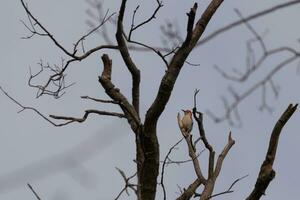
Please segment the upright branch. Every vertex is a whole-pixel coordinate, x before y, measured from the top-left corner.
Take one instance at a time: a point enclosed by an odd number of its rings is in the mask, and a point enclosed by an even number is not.
[[[230,132],[228,137],[228,141],[223,150],[219,155],[217,160],[216,165],[213,172],[211,177],[208,179],[207,183],[204,188],[202,193],[201,194],[200,200],[206,200],[210,199],[214,190],[214,186],[222,168],[223,162],[228,153],[231,148],[235,143],[236,142],[232,139],[231,132]]]
[[[150,107],[147,111],[143,128],[143,133],[144,132],[142,140],[143,146],[143,151],[145,158],[141,168],[140,179],[142,187],[142,198],[151,200],[155,198],[157,178],[159,169],[159,146],[156,132],[157,122],[169,100],[177,78],[189,54],[195,46],[205,29],[211,18],[224,0],[213,0],[205,10],[193,29],[192,33],[187,33],[186,39],[173,56],[163,77],[160,83],[159,89],[155,98],[155,99]],[[197,4],[195,4],[189,13],[188,24],[188,29],[190,32],[194,19],[195,21],[195,13],[197,8]],[[201,177],[199,170],[197,176]],[[205,179],[201,178],[201,182]],[[191,34],[193,36],[187,36]]]
[[[124,30],[123,29],[123,21],[126,5],[127,0],[123,0],[120,7],[117,25],[116,39],[118,44],[119,50],[124,61],[127,67],[131,74],[132,78],[132,104],[135,109],[137,114],[139,114],[139,108],[140,88],[140,71],[135,64],[131,58],[130,54],[123,35]]]
[[[129,123],[134,131],[137,131],[139,128],[141,123],[138,115],[136,111],[133,106],[129,103],[127,99],[120,91],[120,89],[116,88],[114,84],[111,82],[112,62],[112,61],[107,54],[102,55],[102,59],[104,66],[102,74],[99,77],[99,81],[107,94],[116,102],[118,102],[118,103],[120,107],[123,111]]]
[[[202,173],[198,158],[197,158],[195,146],[194,148],[192,140],[192,135],[186,131],[182,124],[180,115],[178,112],[177,118],[178,124],[181,132],[186,141],[188,147],[189,155],[193,163],[194,169],[198,178],[201,182],[201,183],[205,184],[207,180],[204,177]]]
[[[194,101],[193,116],[197,123],[200,136],[200,138],[203,142],[205,147],[209,152],[208,172],[208,178],[212,177],[213,173],[214,164],[215,156],[215,151],[214,151],[212,146],[209,143],[206,137],[206,136],[203,124],[203,113],[197,111],[197,95],[199,92],[198,88],[197,90],[196,88],[194,95]]]
[[[275,160],[279,139],[282,129],[294,113],[296,111],[298,104],[294,105],[290,104],[288,107],[281,116],[275,125],[273,129],[269,143],[268,150],[265,159],[262,164],[256,182],[255,186],[251,193],[247,198],[246,200],[258,200],[264,195],[266,190],[270,183],[275,177],[275,172],[273,169],[273,165]]]
[[[198,6],[196,2],[193,7],[191,9],[189,13],[187,13],[188,18],[187,31],[185,42],[187,42],[187,43],[191,41],[193,32],[195,18],[196,12]]]

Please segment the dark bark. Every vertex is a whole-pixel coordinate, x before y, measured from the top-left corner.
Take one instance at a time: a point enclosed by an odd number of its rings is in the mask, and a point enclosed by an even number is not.
[[[275,172],[273,169],[273,164],[275,160],[277,148],[279,140],[279,138],[282,129],[286,123],[297,109],[297,104],[293,106],[291,103],[281,116],[277,122],[272,132],[271,137],[269,143],[268,150],[265,159],[262,164],[260,170],[259,174],[257,178],[255,186],[253,190],[246,200],[258,200],[264,195],[266,190],[270,183],[275,177]]]
[[[141,123],[135,109],[134,108],[128,101],[126,97],[121,93],[120,89],[115,87],[115,86],[111,81],[112,61],[107,54],[102,55],[102,59],[104,66],[102,74],[99,77],[99,81],[104,89],[105,89],[106,94],[108,94],[114,101],[118,102],[119,105],[123,111],[132,129],[135,133],[140,129]]]
[[[153,200],[155,199],[157,184],[157,178],[159,171],[159,145],[157,137],[156,128],[156,126],[145,126],[142,133],[141,135],[140,133],[142,151],[143,153],[143,162],[141,165],[139,176],[139,181],[141,189],[141,199],[144,200]]]
[[[123,21],[126,5],[127,0],[123,0],[120,8],[117,26],[116,38],[118,45],[122,58],[131,74],[132,78],[132,104],[135,109],[137,114],[139,114],[139,109],[140,89],[140,71],[135,64],[132,59],[128,50],[123,34],[124,30],[123,29]]]
[[[141,195],[143,200],[151,200],[155,199],[156,185],[159,167],[159,146],[156,131],[156,127],[158,120],[169,100],[176,81],[179,74],[183,66],[185,61],[189,54],[195,46],[205,29],[212,16],[223,1],[224,0],[213,0],[208,6],[196,24],[195,28],[193,30],[193,24],[197,7],[197,4],[195,4],[188,14],[187,35],[185,40],[182,45],[175,54],[171,60],[168,68],[166,72],[161,81],[160,86],[158,92],[154,101],[146,113],[144,125],[144,130],[142,138],[142,142],[144,154],[145,159],[143,164],[142,171],[140,179],[141,179],[142,195]]]
[[[191,183],[187,189],[175,200],[187,200],[191,199],[191,197],[195,194],[196,190],[201,184],[202,182],[198,179],[197,179],[192,183]]]

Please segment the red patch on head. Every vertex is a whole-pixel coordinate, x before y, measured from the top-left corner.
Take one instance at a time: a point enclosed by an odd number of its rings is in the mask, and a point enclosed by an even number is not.
[[[185,110],[185,113],[188,113],[191,117],[192,115],[192,111],[190,110]]]

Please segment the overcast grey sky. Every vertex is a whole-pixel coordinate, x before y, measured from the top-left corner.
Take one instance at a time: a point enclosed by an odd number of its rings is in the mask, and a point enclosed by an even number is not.
[[[25,111],[18,114],[19,108],[6,97],[0,93],[1,126],[0,130],[0,200],[19,199],[30,200],[35,198],[26,186],[29,181],[42,198],[51,200],[102,199],[113,199],[123,187],[123,181],[114,167],[122,168],[129,176],[135,172],[133,160],[135,156],[134,137],[125,121],[108,117],[92,116],[83,124],[72,124],[66,127],[56,128],[31,111]],[[1,68],[0,86],[26,106],[33,106],[45,114],[54,114],[80,117],[85,109],[91,108],[103,110],[118,110],[118,108],[79,99],[83,94],[106,99],[106,95],[97,81],[103,67],[99,56],[107,52],[113,60],[113,80],[126,96],[130,94],[130,77],[117,52],[105,50],[97,53],[80,63],[73,64],[68,71],[67,81],[75,83],[60,100],[47,97],[35,98],[36,91],[28,87],[29,67],[34,71],[39,71],[38,63],[41,59],[52,64],[59,64],[62,57],[67,58],[48,38],[36,37],[26,41],[20,38],[29,34],[19,20],[28,20],[19,0],[2,0],[0,16],[1,32],[0,64]],[[219,96],[224,95],[230,98],[226,87],[231,84],[240,94],[260,79],[260,78],[286,55],[281,55],[268,61],[264,68],[242,85],[224,80],[212,67],[217,64],[229,72],[234,68],[245,69],[245,41],[253,37],[243,25],[220,36],[195,50],[188,59],[191,63],[199,63],[198,67],[186,65],[180,75],[169,103],[158,125],[162,159],[168,150],[181,136],[177,126],[176,117],[181,108],[190,108],[192,104],[192,97],[195,87],[200,89],[198,106],[201,111],[211,110],[220,115],[225,111]],[[278,99],[273,98],[272,92],[268,93],[268,102],[274,109],[273,113],[260,112],[258,108],[261,102],[261,89],[255,92],[240,105],[239,109],[243,124],[243,128],[234,128],[225,123],[216,124],[205,115],[205,126],[208,137],[219,153],[226,142],[228,131],[232,130],[236,143],[227,157],[215,190],[217,192],[227,189],[236,178],[249,174],[248,178],[243,180],[235,186],[233,194],[223,196],[218,199],[243,199],[251,191],[266,150],[269,137],[274,124],[289,103],[296,103],[300,101],[299,84],[299,77],[296,73],[298,61],[288,65],[274,77],[274,82],[280,86],[280,95]],[[73,43],[90,28],[86,25],[88,4],[81,0],[27,0],[29,8],[62,44],[69,49],[73,48]],[[300,169],[299,152],[299,125],[300,115],[298,111],[288,123],[283,131],[274,168],[277,172],[276,178],[271,184],[263,198],[267,200],[292,199],[297,199],[300,175],[296,171]],[[264,38],[268,47],[273,48],[287,45],[299,49],[300,29],[298,25],[300,4],[277,12],[251,22],[259,34],[267,33]],[[185,35],[186,13],[195,1],[164,0],[164,4],[155,21],[133,35],[148,44],[161,45],[160,25],[167,21],[176,22],[181,29],[181,33]],[[141,111],[145,112],[153,100],[165,69],[163,63],[151,53],[134,53],[133,57],[142,71]],[[239,19],[233,9],[238,8],[246,16],[286,1],[282,0],[262,1],[258,0],[247,1],[226,0],[211,21],[205,35],[233,21]],[[177,184],[184,188],[196,177],[191,164],[168,166],[165,179],[169,199],[174,199],[178,194]],[[128,31],[132,13],[137,4],[141,5],[137,20],[150,14],[155,5],[155,1],[136,1],[128,1],[128,6],[126,22]],[[171,156],[178,160],[188,158],[186,147],[183,143]],[[99,35],[95,35],[86,41],[86,48],[91,48],[103,42]],[[103,1],[105,10],[109,8],[111,13],[117,11],[120,1]],[[199,1],[198,17],[209,1]],[[161,194],[161,189],[158,185],[158,200]],[[134,199],[125,195],[120,199]],[[114,38],[113,29],[109,29]],[[203,163],[207,156],[202,156]]]

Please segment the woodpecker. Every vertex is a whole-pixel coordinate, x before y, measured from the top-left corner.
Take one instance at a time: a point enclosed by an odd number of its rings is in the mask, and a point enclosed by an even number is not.
[[[189,134],[192,131],[193,125],[192,113],[191,110],[182,110],[184,113],[184,115],[181,120],[182,124],[182,128],[183,128],[185,132]]]

